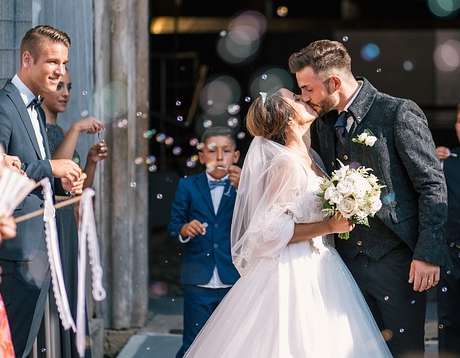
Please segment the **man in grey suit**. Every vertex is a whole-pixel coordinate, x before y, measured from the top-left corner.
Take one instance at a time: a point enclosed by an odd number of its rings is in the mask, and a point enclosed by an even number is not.
[[[46,178],[61,178],[64,189],[70,192],[81,192],[84,177],[78,165],[70,160],[52,160],[49,151],[44,120],[40,107],[39,96],[55,90],[65,71],[70,43],[68,35],[49,26],[39,26],[27,31],[21,43],[21,60],[19,72],[0,91],[0,143],[7,154],[17,156],[22,163],[22,168],[27,176],[37,181]],[[17,239],[4,242],[0,248],[0,264],[3,269],[0,290],[4,299],[13,339],[16,357],[24,357],[29,353],[39,330],[50,282],[50,273],[45,241],[43,219],[37,217],[17,225]],[[39,188],[28,195],[15,211],[14,215],[18,216],[43,208],[43,196]]]
[[[336,239],[336,247],[355,278],[394,356],[398,357],[412,353],[419,354],[424,351],[425,291],[437,285],[440,278],[440,266],[446,263],[448,255],[443,230],[447,215],[446,184],[440,163],[435,154],[435,148],[425,115],[414,102],[381,93],[364,78],[354,78],[351,69],[351,59],[345,47],[337,41],[321,40],[312,43],[289,58],[290,71],[295,74],[302,99],[316,110],[320,117],[314,124],[312,131],[312,144],[323,160],[329,173],[338,168],[338,159],[346,164],[369,167],[385,186],[382,190],[383,207],[370,222],[370,228],[358,224],[351,233],[349,240]],[[377,139],[374,145],[358,144],[351,139],[364,132],[372,133]]]

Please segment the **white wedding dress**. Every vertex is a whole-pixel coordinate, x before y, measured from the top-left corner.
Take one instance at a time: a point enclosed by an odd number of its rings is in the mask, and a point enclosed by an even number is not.
[[[317,195],[321,178],[303,166],[301,156],[292,150],[257,136],[251,145],[243,167],[232,226],[232,256],[241,277],[217,308],[186,353],[186,358],[317,358],[367,358],[392,357],[363,297],[352,276],[334,248],[322,237],[303,242],[288,244],[293,234],[295,223],[309,223],[322,221],[321,205]]]

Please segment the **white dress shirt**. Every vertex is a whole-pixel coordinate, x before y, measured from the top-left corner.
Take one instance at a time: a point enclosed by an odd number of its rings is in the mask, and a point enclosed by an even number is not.
[[[216,289],[221,288],[225,288],[232,287],[232,285],[227,285],[222,282],[219,276],[218,271],[216,265],[213,271],[213,275],[208,283],[204,285],[197,285],[200,287]],[[224,192],[225,186],[219,186],[210,191],[212,202],[215,214],[217,214],[218,210]],[[190,237],[183,239],[179,234],[179,240],[183,243],[187,243],[191,239]],[[207,173],[206,173],[208,182],[217,180],[211,176]],[[219,180],[224,180],[228,179],[228,176],[226,176]]]
[[[359,85],[358,89],[355,92],[348,102],[344,108],[344,111],[347,111],[358,95],[363,85],[363,81],[358,81]],[[353,120],[352,116],[349,116],[347,119],[347,123],[346,128],[347,132],[349,132],[353,124],[354,118]]]
[[[46,154],[44,144],[43,137],[40,130],[39,117],[38,113],[36,109],[32,107],[28,107],[27,110],[28,111],[32,126],[34,130],[36,139],[38,144],[41,156],[41,159],[46,159]],[[36,96],[32,92],[21,80],[18,75],[15,75],[11,81],[15,85],[18,90],[23,101],[26,107],[34,100]]]

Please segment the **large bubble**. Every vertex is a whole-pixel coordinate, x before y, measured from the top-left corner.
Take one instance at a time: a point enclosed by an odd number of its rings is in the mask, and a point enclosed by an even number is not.
[[[380,54],[380,50],[379,46],[374,43],[369,43],[365,45],[364,45],[361,50],[361,56],[364,60],[368,61],[372,61],[376,59]]]
[[[430,10],[435,16],[440,17],[449,17],[454,15],[460,8],[460,0],[428,0],[428,6]]]
[[[262,92],[272,93],[281,88],[287,88],[293,91],[294,85],[292,75],[287,71],[281,68],[270,68],[261,70],[255,73],[253,78],[250,84],[250,93],[253,98],[259,96],[259,93]]]
[[[442,43],[436,47],[434,54],[434,61],[437,68],[441,71],[446,72],[450,72],[456,70],[460,65],[460,41],[450,39]]]
[[[217,51],[220,57],[225,61],[232,64],[236,64],[244,62],[253,57],[259,48],[261,42],[261,38],[266,30],[266,18],[261,14],[254,11],[246,11],[241,14],[232,20],[229,26],[229,31],[224,36],[220,36],[217,46]]]
[[[200,103],[204,112],[211,115],[219,115],[227,112],[229,105],[238,103],[241,95],[241,89],[237,80],[229,76],[219,76],[210,80],[204,87],[201,94]]]

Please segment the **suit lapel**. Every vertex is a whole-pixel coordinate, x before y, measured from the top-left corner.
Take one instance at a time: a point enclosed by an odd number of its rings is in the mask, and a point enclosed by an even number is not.
[[[366,116],[372,105],[376,96],[377,91],[367,79],[358,77],[357,80],[364,82],[361,89],[357,96],[349,108],[348,111],[352,113],[356,125],[353,126],[351,132],[350,130],[349,137],[352,138],[355,134],[355,133],[359,134],[359,132],[364,125],[363,123],[367,120]]]
[[[38,144],[29,114],[25,105],[16,87],[9,81],[4,88],[7,93],[8,97],[10,98],[17,110],[21,120],[30,139],[33,147],[39,159],[42,159],[41,156]]]
[[[208,207],[208,208],[212,214],[213,215],[215,215],[214,209],[211,196],[208,182],[207,178],[206,173],[201,173],[201,174],[197,176],[197,186],[199,191]]]

